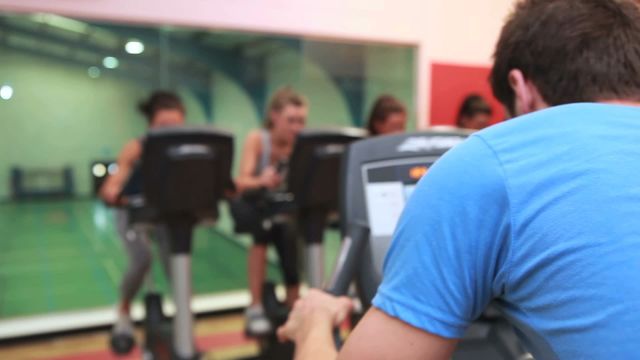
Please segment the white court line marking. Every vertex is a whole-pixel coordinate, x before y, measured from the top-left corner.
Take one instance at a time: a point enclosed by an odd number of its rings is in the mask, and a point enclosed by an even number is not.
[[[116,286],[117,288],[119,279],[122,277],[117,267],[111,258],[107,260],[105,259],[102,263],[107,272],[108,275],[114,286],[115,288]]]
[[[65,312],[0,320],[0,339],[7,339],[75,330],[112,325],[115,318],[115,307],[104,307],[102,308]],[[246,289],[221,293],[195,296],[192,299],[192,311],[196,314],[239,309],[247,307],[250,302],[250,294]],[[135,303],[132,308],[132,318],[136,321],[142,320],[144,315],[144,308],[142,303]],[[165,298],[164,309],[168,315],[173,315],[176,310],[171,300]],[[284,286],[280,285],[275,288],[279,299],[284,299],[285,290]],[[301,289],[303,293],[308,289],[304,284]]]
[[[115,307],[106,307],[104,308],[67,312],[0,320],[0,339],[5,339],[59,332],[111,325],[115,318]],[[199,313],[231,310],[243,308],[250,304],[250,296],[247,290],[240,290],[215,294],[194,296],[192,300],[192,309],[195,314]],[[137,303],[132,308],[132,318],[137,321],[142,319],[144,314],[143,304]],[[166,298],[164,307],[169,316],[175,312],[175,308],[170,300]]]
[[[80,213],[74,205],[72,213],[75,218],[75,222],[83,235],[89,239],[95,251],[99,254],[104,252],[104,247],[102,243],[88,230],[86,230],[90,228],[86,226],[82,223],[81,218],[78,214]]]

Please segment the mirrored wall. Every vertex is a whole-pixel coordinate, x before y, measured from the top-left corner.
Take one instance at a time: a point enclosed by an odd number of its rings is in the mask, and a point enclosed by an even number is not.
[[[409,128],[415,128],[415,49],[411,47],[344,41],[333,41],[167,26],[141,26],[81,20],[50,14],[0,14],[0,232],[0,319],[48,313],[111,306],[117,301],[119,281],[126,264],[126,258],[114,228],[112,211],[94,197],[95,189],[126,142],[144,133],[146,124],[136,105],[153,90],[165,89],[177,92],[185,103],[188,123],[213,125],[232,132],[236,138],[237,154],[249,129],[261,126],[265,105],[274,90],[287,84],[306,95],[310,102],[309,126],[362,126],[376,97],[383,94],[391,94],[404,102],[409,112]],[[224,215],[217,227],[200,229],[197,234],[194,261],[194,290],[198,295],[246,289],[245,257],[248,239],[233,234],[228,216]],[[329,232],[329,250],[334,252],[338,242],[336,233]],[[167,288],[158,266],[153,270],[161,287]],[[271,266],[269,275],[278,279],[277,267]],[[24,191],[38,196],[20,196],[20,191]]]

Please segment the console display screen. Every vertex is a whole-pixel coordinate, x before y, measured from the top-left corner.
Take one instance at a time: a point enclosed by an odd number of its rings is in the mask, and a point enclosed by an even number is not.
[[[390,160],[363,165],[363,175],[367,212],[372,237],[390,237],[393,233],[399,218],[408,199],[411,195],[418,180],[427,173],[429,168],[435,161],[435,157]]]

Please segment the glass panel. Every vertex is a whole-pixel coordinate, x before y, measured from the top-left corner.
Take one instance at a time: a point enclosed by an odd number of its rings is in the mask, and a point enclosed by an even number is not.
[[[95,198],[95,191],[125,143],[144,134],[147,124],[137,108],[138,103],[156,89],[177,91],[185,104],[188,123],[213,125],[231,131],[236,136],[236,168],[243,140],[250,130],[261,126],[265,107],[271,93],[288,84],[306,95],[310,102],[309,126],[363,126],[374,101],[380,94],[392,94],[407,106],[410,130],[415,128],[415,49],[411,47],[314,39],[163,26],[140,26],[81,20],[48,14],[12,15],[0,15],[0,194],[0,319],[71,310],[112,306],[118,300],[119,284],[128,262],[117,232],[113,212]],[[246,288],[246,249],[250,241],[246,236],[236,236],[232,231],[231,221],[225,211],[216,228],[200,228],[196,236],[193,267],[195,294],[206,294]],[[159,287],[166,291],[166,283],[159,265],[152,270]],[[329,253],[335,254],[338,241],[337,232],[328,232]],[[268,275],[279,280],[279,271],[272,256]],[[326,257],[329,264],[333,262],[332,255]]]

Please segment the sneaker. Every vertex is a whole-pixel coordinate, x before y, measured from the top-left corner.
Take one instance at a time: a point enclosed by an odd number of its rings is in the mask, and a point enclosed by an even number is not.
[[[133,336],[134,332],[134,328],[133,323],[131,319],[128,315],[123,314],[119,314],[117,319],[112,329],[112,334],[117,335],[115,334],[129,335]]]
[[[245,310],[246,326],[246,331],[249,336],[260,336],[268,334],[272,331],[272,327],[270,322],[268,318],[267,318],[261,305],[253,305]]]
[[[135,345],[134,330],[133,323],[128,315],[119,314],[111,332],[110,345],[113,352],[119,355],[124,355],[129,353]]]

